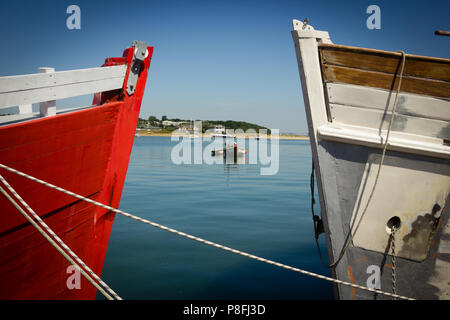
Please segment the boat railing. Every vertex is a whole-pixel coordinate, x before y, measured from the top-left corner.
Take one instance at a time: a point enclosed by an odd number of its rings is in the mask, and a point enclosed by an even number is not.
[[[43,67],[38,69],[38,73],[25,75],[0,77],[0,108],[18,107],[18,113],[22,114],[27,113],[32,113],[32,104],[40,103],[40,116],[48,116],[56,114],[56,100],[117,89],[122,87],[127,67],[126,65],[121,65],[117,66],[103,67],[55,72],[54,68]]]
[[[133,42],[134,49],[133,60],[130,65],[125,57],[121,58],[108,58],[102,67],[63,71],[57,71],[50,67],[39,67],[37,73],[33,74],[20,75],[0,77],[0,114],[1,112],[0,123],[4,124],[12,122],[51,116],[73,110],[74,109],[56,110],[56,100],[106,92],[123,88],[126,89],[128,95],[133,94],[137,78],[134,74],[138,72],[134,70],[135,61],[142,62],[148,55],[148,50],[144,42]],[[100,100],[94,97],[94,102],[87,107],[98,105]],[[39,105],[39,111],[33,112],[33,105]],[[126,72],[131,64],[130,73]],[[127,79],[127,85],[123,84]]]

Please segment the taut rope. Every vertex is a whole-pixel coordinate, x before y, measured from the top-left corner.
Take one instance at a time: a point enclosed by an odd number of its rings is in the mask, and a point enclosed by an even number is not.
[[[103,204],[77,194],[56,186],[52,184],[36,178],[0,163],[0,168],[2,168],[31,180],[79,199],[117,213],[140,222],[159,228],[189,239],[193,240],[227,251],[252,259],[263,262],[303,274],[340,284],[392,297],[409,300],[414,300],[414,299],[404,296],[394,294],[382,291],[343,281],[311,272],[298,268],[290,266],[267,259],[222,245],[173,229],[123,211]]]

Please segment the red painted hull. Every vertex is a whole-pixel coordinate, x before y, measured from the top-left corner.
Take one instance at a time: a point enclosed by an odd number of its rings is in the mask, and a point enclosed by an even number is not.
[[[87,109],[26,122],[0,127],[0,162],[6,165],[76,193],[116,208],[119,204],[133,142],[152,49],[149,47],[150,54],[139,77],[134,95],[108,93],[96,96],[98,106]],[[0,299],[95,299],[97,289],[81,276],[81,289],[69,289],[66,283],[71,274],[67,273],[68,262],[12,205],[6,198],[0,195]],[[114,213],[71,197],[5,170],[0,169],[0,173],[44,221],[97,275],[101,273],[114,217]],[[131,64],[132,52],[126,49],[121,63]]]

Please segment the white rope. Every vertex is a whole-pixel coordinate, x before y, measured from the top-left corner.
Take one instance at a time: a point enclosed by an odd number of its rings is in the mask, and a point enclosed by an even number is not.
[[[26,214],[26,213],[9,194],[7,194],[6,190],[0,186],[0,191],[18,210],[44,237],[56,248],[58,252],[62,254],[70,263],[78,268],[85,278],[89,280],[96,288],[102,292],[102,293],[107,299],[112,300],[112,297],[107,294],[101,287],[90,278],[88,274],[86,274],[84,270],[80,268],[74,260],[56,244],[56,242],[48,236],[38,224]]]
[[[91,277],[85,277],[89,282],[94,285],[95,281],[91,279],[93,278],[98,281],[114,298],[118,300],[122,300],[113,290],[92,271],[72,250],[56,235],[53,231],[35,212],[23,199],[10,185],[4,178],[1,174],[0,176],[0,180],[8,189],[19,202],[23,205],[34,218],[40,226],[48,232],[58,244],[68,252],[71,257],[75,260],[77,264],[75,264],[81,271],[82,267],[88,272]],[[101,289],[100,292],[105,293]],[[24,214],[20,209],[19,211]],[[42,233],[38,228],[38,231]]]
[[[414,300],[414,299],[404,296],[394,294],[370,288],[347,282],[321,275],[311,272],[290,266],[260,257],[238,250],[225,246],[176,230],[142,218],[112,207],[103,204],[56,186],[52,184],[36,178],[0,163],[0,167],[36,182],[74,197],[114,212],[149,225],[165,230],[183,237],[187,238],[227,251],[246,257],[280,267],[289,270],[339,284],[348,286],[364,290],[375,293],[398,298],[408,300]]]

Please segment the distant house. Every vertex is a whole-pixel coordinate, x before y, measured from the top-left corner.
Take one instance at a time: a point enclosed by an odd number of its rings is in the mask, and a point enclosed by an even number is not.
[[[193,125],[190,123],[180,123],[178,126],[179,129],[185,131],[191,131],[193,129]]]
[[[162,125],[165,126],[171,126],[180,127],[182,125],[189,125],[190,123],[191,122],[176,121],[164,120],[166,121],[162,121]]]
[[[226,132],[226,128],[222,125],[216,125],[210,128],[213,129],[213,133],[220,134],[224,133]]]
[[[198,133],[200,132],[200,128],[196,127],[193,123],[189,122],[183,122],[179,124],[178,129],[181,132],[189,133],[193,134]]]
[[[178,124],[178,122],[171,121],[167,120],[163,120],[165,121],[162,121],[162,125],[165,126],[177,126]]]

